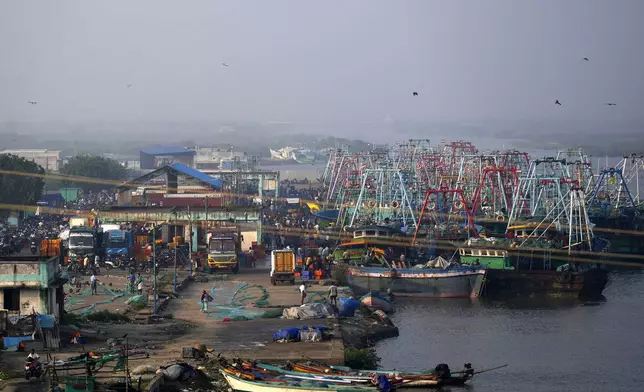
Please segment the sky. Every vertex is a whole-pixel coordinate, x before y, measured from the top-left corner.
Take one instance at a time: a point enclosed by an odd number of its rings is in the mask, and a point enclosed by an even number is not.
[[[204,121],[312,124],[329,122],[363,124],[398,121],[440,121],[457,122],[538,120],[559,121],[581,120],[624,121],[644,119],[644,44],[644,0],[509,0],[469,1],[447,0],[361,0],[287,1],[283,0],[182,1],[4,0],[0,2],[0,122],[43,121]]]

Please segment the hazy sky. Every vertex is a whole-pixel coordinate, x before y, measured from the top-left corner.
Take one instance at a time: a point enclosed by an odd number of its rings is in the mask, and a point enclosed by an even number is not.
[[[282,1],[278,0],[188,1],[1,0],[0,9],[0,121],[59,120],[67,121],[110,120],[313,122],[363,122],[384,120],[459,121],[543,119],[566,120],[595,118],[605,120],[644,119],[644,0],[510,0],[506,1],[358,0]],[[605,102],[617,102],[617,107],[604,106]],[[563,106],[553,105],[556,98]]]

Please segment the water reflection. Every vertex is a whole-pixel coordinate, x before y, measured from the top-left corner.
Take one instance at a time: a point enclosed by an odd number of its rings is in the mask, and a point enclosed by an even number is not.
[[[584,302],[573,299],[515,298],[508,300],[422,300],[398,299],[393,321],[400,329],[400,337],[378,343],[377,347],[384,368],[411,369],[432,369],[439,363],[447,363],[456,370],[469,361],[478,369],[492,367],[508,363],[509,367],[475,377],[472,391],[621,391],[640,390],[641,382],[637,368],[644,359],[644,335],[640,331],[644,318],[642,299],[644,295],[644,277],[640,274],[615,274],[601,301]]]

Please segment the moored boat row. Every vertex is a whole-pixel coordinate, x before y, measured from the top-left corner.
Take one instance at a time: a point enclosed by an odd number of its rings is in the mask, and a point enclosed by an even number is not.
[[[271,391],[275,392],[306,391],[377,391],[386,392],[400,388],[418,388],[462,385],[471,380],[476,373],[470,364],[466,364],[463,371],[452,373],[447,364],[439,364],[432,372],[407,372],[368,370],[354,370],[323,365],[308,365],[290,362],[283,368],[278,366],[255,362],[236,360],[230,363],[221,357],[220,362],[221,372],[233,389],[240,391]]]

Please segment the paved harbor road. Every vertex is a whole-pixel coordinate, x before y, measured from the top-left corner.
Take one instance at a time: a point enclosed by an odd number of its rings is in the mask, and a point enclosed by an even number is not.
[[[492,367],[508,363],[509,367],[474,377],[472,390],[478,392],[553,392],[566,391],[593,392],[642,391],[641,365],[644,361],[644,335],[641,330],[644,323],[644,275],[636,274],[613,274],[611,284],[605,291],[606,302],[583,305],[576,301],[473,303],[469,301],[447,300],[398,302],[393,321],[400,329],[400,337],[379,342],[377,348],[383,367],[400,369],[409,368],[427,369],[443,362],[456,369],[466,362],[470,362],[477,368]]]

